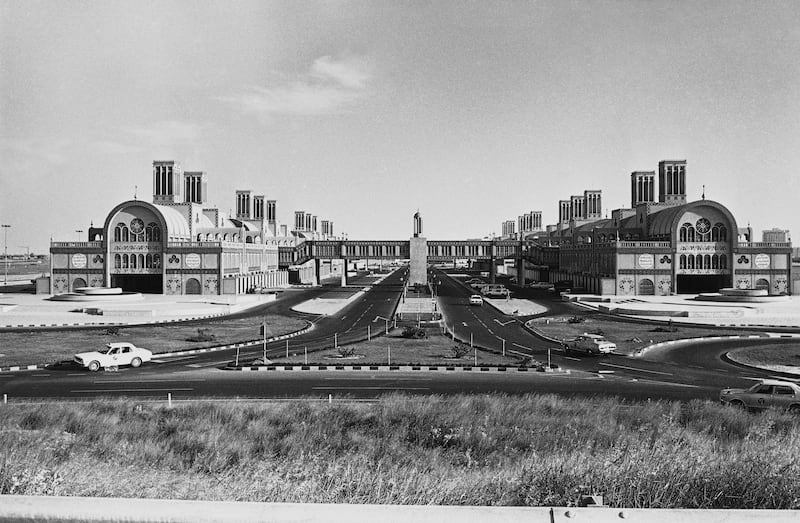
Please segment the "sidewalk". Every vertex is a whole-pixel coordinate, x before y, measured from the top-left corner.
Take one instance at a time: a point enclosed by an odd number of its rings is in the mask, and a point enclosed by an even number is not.
[[[638,318],[655,321],[683,324],[749,327],[760,329],[772,327],[791,328],[800,328],[800,296],[780,296],[769,302],[744,302],[738,303],[693,301],[694,295],[658,296],[606,296],[564,294],[563,298],[589,309],[616,315]]]
[[[110,299],[82,302],[51,301],[47,295],[0,293],[0,328],[111,325],[134,325],[217,317],[240,312],[276,300],[276,294],[253,294],[233,296],[186,296],[143,295],[135,301],[117,301]]]

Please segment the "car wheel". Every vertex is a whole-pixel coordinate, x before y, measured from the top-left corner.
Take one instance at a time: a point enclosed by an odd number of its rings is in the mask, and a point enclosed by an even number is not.
[[[732,400],[731,402],[730,400],[730,405],[736,408],[744,408],[745,406],[744,402],[740,400]]]
[[[788,410],[792,413],[795,414],[800,414],[800,404],[794,404],[790,406]]]
[[[141,366],[142,362],[141,358],[137,357],[136,357],[132,359],[131,364],[132,367],[136,368],[140,366]]]
[[[89,363],[88,368],[89,371],[94,372],[98,371],[101,367],[99,362],[95,360]]]

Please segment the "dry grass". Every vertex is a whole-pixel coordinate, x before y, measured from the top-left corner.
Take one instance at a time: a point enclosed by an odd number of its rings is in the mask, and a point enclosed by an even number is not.
[[[505,505],[567,505],[582,491],[602,492],[611,506],[693,508],[800,508],[800,419],[779,412],[753,414],[709,402],[629,404],[612,399],[575,400],[549,396],[491,396],[411,397],[391,395],[374,404],[323,404],[298,402],[283,404],[193,403],[169,409],[162,405],[96,401],[90,404],[6,405],[0,418],[0,494],[31,494],[302,502]]]

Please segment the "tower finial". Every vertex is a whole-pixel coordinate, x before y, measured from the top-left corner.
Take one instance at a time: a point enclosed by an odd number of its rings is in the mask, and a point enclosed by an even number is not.
[[[133,186],[135,187],[134,196],[134,200],[137,200],[138,198],[138,185]]]
[[[701,196],[704,201],[705,199],[705,186],[703,183],[702,187],[703,191],[702,189],[702,196]]]

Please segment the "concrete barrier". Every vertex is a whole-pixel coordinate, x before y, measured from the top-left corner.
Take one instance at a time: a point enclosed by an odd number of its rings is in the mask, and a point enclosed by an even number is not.
[[[656,509],[545,507],[445,506],[264,503],[250,502],[227,502],[145,499],[17,496],[3,494],[0,498],[0,517],[3,521],[138,522],[200,523],[205,522],[300,522],[309,523],[339,521],[354,523],[409,523],[515,523],[519,522],[538,523],[608,522],[675,523],[681,522],[752,523],[767,521],[771,523],[795,523],[800,520],[800,510],[724,510]]]

